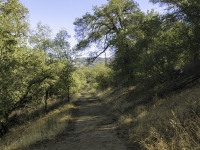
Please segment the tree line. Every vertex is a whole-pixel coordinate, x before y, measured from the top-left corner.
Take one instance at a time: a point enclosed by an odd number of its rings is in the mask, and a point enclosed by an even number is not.
[[[200,46],[199,37],[200,27],[199,23],[200,7],[200,2],[197,0],[189,1],[181,0],[177,1],[171,0],[150,0],[150,2],[164,6],[165,10],[162,14],[151,10],[146,13],[141,11],[137,3],[133,0],[108,0],[108,3],[99,7],[94,5],[92,13],[87,13],[81,17],[77,18],[74,23],[75,27],[77,41],[76,50],[84,50],[94,44],[98,49],[93,57],[90,58],[91,61],[95,60],[98,56],[107,51],[113,54],[113,60],[110,66],[115,72],[115,80],[132,85],[138,85],[138,88],[143,89],[153,89],[173,79],[174,77],[174,72],[179,73],[180,68],[188,68],[188,66],[193,66],[189,68],[197,68],[193,70],[198,76]]]
[[[65,29],[59,31],[53,39],[51,35],[51,28],[47,25],[43,25],[40,21],[35,29],[30,28],[28,20],[28,9],[23,6],[18,0],[0,0],[0,71],[0,136],[4,135],[8,130],[9,116],[13,111],[26,107],[29,103],[37,104],[44,103],[44,113],[47,113],[48,99],[53,96],[61,97],[66,96],[69,92],[69,88],[72,84],[73,81],[71,75],[73,70],[71,62],[71,50],[68,38],[70,37]]]
[[[24,108],[27,104],[44,102],[44,112],[47,112],[48,100],[51,96],[61,97],[65,96],[71,92],[75,92],[88,85],[92,86],[91,92],[98,88],[100,89],[115,85],[116,86],[124,84],[137,86],[141,90],[152,90],[157,88],[175,78],[175,74],[180,74],[179,68],[183,68],[184,73],[187,67],[193,70],[187,72],[198,74],[199,64],[200,46],[199,37],[200,27],[199,23],[200,9],[200,2],[197,0],[189,1],[181,0],[177,1],[171,0],[150,0],[150,2],[164,6],[166,10],[163,14],[151,10],[146,13],[142,12],[137,3],[132,0],[108,0],[107,4],[93,7],[93,12],[87,13],[80,18],[76,18],[74,23],[76,36],[78,43],[73,51],[68,40],[69,36],[66,29],[60,30],[53,39],[50,27],[39,22],[34,30],[30,28],[28,20],[28,9],[23,6],[18,0],[0,0],[0,93],[0,135],[4,135],[8,131],[9,115],[17,109]],[[92,62],[102,54],[108,51],[112,54],[112,61],[105,65],[98,65],[94,67],[85,67],[77,69],[73,68],[73,54],[77,51],[81,51],[95,45],[98,49],[88,60]]]

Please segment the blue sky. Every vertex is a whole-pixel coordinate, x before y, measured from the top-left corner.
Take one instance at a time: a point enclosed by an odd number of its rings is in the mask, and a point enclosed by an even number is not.
[[[74,36],[74,27],[73,23],[75,19],[75,18],[80,17],[86,13],[87,12],[92,12],[92,6],[99,6],[103,4],[107,3],[107,0],[19,0],[23,5],[29,9],[29,19],[31,26],[33,29],[40,20],[43,24],[49,25],[52,30],[54,35],[61,29],[63,28],[67,29],[68,33],[71,35],[71,39],[69,39],[70,45],[73,47],[76,43],[76,41],[73,36]],[[141,10],[145,12],[148,10],[155,9],[153,10],[159,11],[162,9],[157,5],[153,5],[148,1],[150,0],[135,0],[139,5]]]

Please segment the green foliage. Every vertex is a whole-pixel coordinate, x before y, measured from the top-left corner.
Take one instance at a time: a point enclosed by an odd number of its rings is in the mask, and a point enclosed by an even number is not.
[[[131,12],[136,12],[136,14],[139,10],[133,0],[126,0],[122,2],[121,0],[109,0],[107,5],[103,5],[100,7],[93,7],[94,14],[87,13],[83,16],[81,18],[77,18],[74,23],[75,26],[76,36],[79,42],[77,45],[77,49],[82,50],[86,48],[91,46],[91,44],[96,44],[96,45],[99,49],[99,51],[95,57],[94,55],[95,58],[106,51],[109,47],[110,48],[116,47],[118,36],[124,32],[126,32],[127,27],[130,24],[134,23],[134,19],[140,18],[140,15],[136,15]]]
[[[77,91],[78,91],[86,86],[87,83],[86,78],[86,73],[87,69],[86,67],[82,67],[82,68],[77,69],[72,73],[73,81],[74,81],[72,87],[72,91],[76,92]]]
[[[119,86],[123,84],[136,85],[141,89],[146,89],[149,91],[154,91],[165,84],[164,83],[173,80],[173,70],[192,64],[199,67],[200,55],[200,28],[199,23],[200,5],[198,0],[191,1],[179,0],[181,1],[167,0],[151,0],[151,2],[161,4],[166,6],[169,11],[165,14],[161,14],[151,11],[145,14],[139,8],[137,4],[132,0],[108,0],[108,3],[98,7],[93,7],[93,13],[87,13],[81,17],[76,19],[74,23],[75,27],[76,37],[79,43],[76,46],[76,50],[83,50],[94,45],[99,49],[88,60],[93,61],[100,55],[108,50],[112,50],[113,54],[112,62],[108,65],[99,64],[91,66],[74,69],[72,65],[72,53],[68,39],[70,37],[65,29],[60,30],[56,37],[52,38],[51,30],[49,26],[38,23],[36,29],[30,31],[27,19],[28,10],[17,0],[0,0],[0,19],[2,23],[0,25],[0,91],[0,135],[4,134],[7,130],[8,118],[11,112],[32,102],[39,103],[45,99],[45,111],[47,108],[48,100],[52,95],[59,96],[65,96],[78,91],[86,87],[92,92],[112,86]]]
[[[193,64],[198,66],[200,57],[199,44],[199,31],[200,31],[198,15],[200,11],[199,6],[199,0],[192,1],[154,0],[150,0],[154,3],[166,4],[169,11],[164,15],[151,11],[146,14],[140,11],[136,3],[131,0],[109,0],[108,3],[101,6],[93,8],[93,13],[87,13],[80,18],[77,18],[74,23],[75,25],[76,36],[79,42],[77,45],[77,49],[82,50],[88,47],[92,44],[96,44],[99,49],[96,56],[93,56],[92,60],[93,60],[108,49],[112,49],[114,53],[113,60],[110,67],[116,72],[114,73],[115,79],[115,83],[120,84],[127,83],[130,85],[137,85],[141,88],[151,89],[152,90],[163,84],[165,82],[169,82],[172,78],[173,70],[183,67],[189,64]]]
[[[105,89],[109,87],[110,86],[112,86],[114,81],[113,80],[114,74],[113,70],[109,67],[104,65],[105,64],[97,64],[94,68],[95,73],[96,71],[95,78],[95,79],[98,84],[97,88],[98,87],[100,89]]]
[[[156,3],[158,3],[165,6],[168,11],[164,16],[167,19],[174,23],[181,22],[184,24],[185,28],[183,28],[174,34],[181,34],[183,35],[177,38],[184,38],[184,43],[188,43],[184,45],[184,51],[186,51],[188,59],[189,59],[190,63],[198,64],[199,60],[199,52],[200,54],[199,48],[200,46],[198,41],[199,37],[199,28],[200,30],[199,21],[200,7],[200,3],[198,0],[188,1],[182,0],[178,1],[168,0],[151,0],[151,2]],[[182,44],[179,46],[183,46]]]
[[[19,86],[26,83],[26,79],[22,80],[23,73],[25,67],[24,65],[20,66],[19,65],[23,64],[22,60],[20,59],[24,53],[24,48],[22,44],[23,42],[23,38],[27,32],[27,27],[26,17],[28,10],[21,5],[17,0],[12,0],[10,1],[0,1],[0,18],[1,22],[0,29],[0,71],[1,71],[0,78],[0,135],[6,132],[7,128],[4,126],[7,122],[7,120],[9,113],[12,109],[12,107],[18,99],[19,97],[23,96],[24,89]],[[21,91],[15,91],[18,87]],[[22,81],[21,84],[18,83]]]
[[[88,67],[82,67],[75,70],[72,74],[72,75],[74,82],[72,87],[73,91],[77,91],[81,89],[86,88],[90,90],[88,91],[95,93],[95,91],[100,90],[106,89],[107,88],[112,85],[113,85],[113,80],[114,74],[113,70],[109,67],[104,65],[105,64],[96,64],[96,65]]]
[[[41,51],[47,52],[49,48],[53,46],[51,40],[51,33],[52,31],[48,25],[43,25],[40,21],[37,25],[36,29],[31,31],[31,35],[29,37],[29,42],[33,48],[34,47],[36,49],[43,50]]]
[[[28,10],[16,0],[11,0],[7,1],[0,1],[0,19],[2,23],[0,26],[0,62],[1,60],[0,68],[1,72],[0,77],[0,136],[4,134],[8,131],[8,119],[10,114],[17,109],[25,107],[29,103],[40,103],[45,96],[45,109],[47,109],[47,101],[49,97],[53,95],[60,96],[64,96],[70,91],[68,90],[72,83],[71,73],[73,68],[65,54],[66,54],[70,47],[67,41],[68,37],[67,31],[62,30],[55,39],[51,39],[51,29],[46,25],[39,23],[36,30],[33,30],[28,38],[28,30],[29,32],[28,23],[26,17]],[[30,39],[29,44],[25,39]]]
[[[58,32],[54,40],[55,50],[54,54],[56,51],[56,57],[59,59],[66,58],[70,59],[70,45],[68,41],[68,37],[69,39],[70,37],[67,32],[67,31],[63,29],[59,31],[59,34]]]

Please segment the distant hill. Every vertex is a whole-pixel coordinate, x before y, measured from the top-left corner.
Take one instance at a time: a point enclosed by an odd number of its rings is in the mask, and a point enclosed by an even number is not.
[[[74,66],[76,67],[80,67],[88,65],[88,62],[87,57],[79,57],[81,58],[76,58],[73,63]],[[101,63],[105,63],[105,58],[99,57],[95,59],[95,61],[90,65],[93,65]],[[110,62],[111,58],[107,58],[107,62]]]

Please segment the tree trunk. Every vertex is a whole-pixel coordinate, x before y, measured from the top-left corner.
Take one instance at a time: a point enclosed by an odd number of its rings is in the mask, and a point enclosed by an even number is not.
[[[44,114],[48,113],[47,112],[47,108],[48,104],[47,100],[48,102],[49,93],[50,92],[46,91],[45,98],[45,103],[44,110]]]
[[[9,130],[8,129],[8,125],[6,124],[1,123],[0,127],[1,125],[0,133],[0,137],[1,137],[6,134]]]
[[[68,102],[70,102],[70,86],[68,86],[67,90],[68,90],[67,94],[68,92]]]
[[[6,121],[4,122],[0,122],[0,137],[1,137],[7,133],[9,131],[8,126],[8,115],[7,115],[3,117]]]
[[[105,53],[105,66],[109,65],[108,64],[107,60],[106,51]]]

